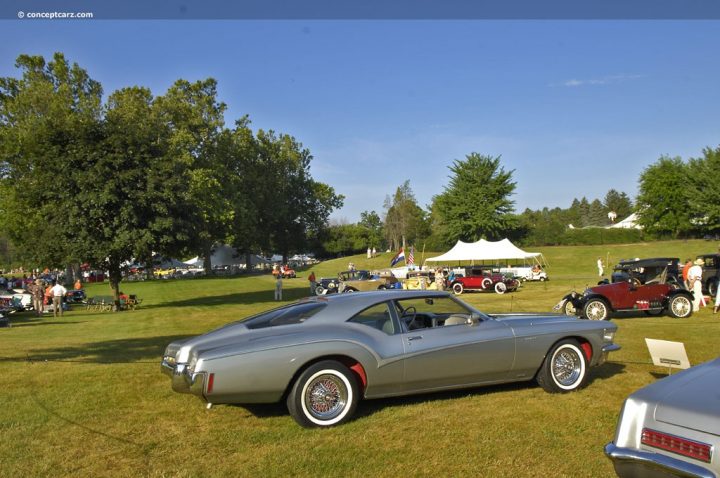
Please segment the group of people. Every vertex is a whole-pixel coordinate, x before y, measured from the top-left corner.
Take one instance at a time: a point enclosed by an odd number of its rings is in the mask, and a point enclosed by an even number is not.
[[[707,306],[705,298],[702,292],[702,281],[703,271],[702,267],[706,264],[702,258],[699,258],[694,261],[691,259],[687,259],[682,271],[682,276],[685,286],[688,290],[692,291],[694,299],[693,304],[693,309],[698,310],[702,304],[702,306]],[[720,307],[720,288],[719,286],[716,295],[713,310],[713,314],[717,314]]]
[[[55,317],[63,315],[63,300],[68,290],[58,281],[53,281],[46,285],[43,280],[38,278],[27,286],[28,292],[32,295],[33,303],[33,308],[37,316],[42,316],[47,302],[48,306],[51,303],[53,307],[53,314]],[[83,287],[78,279],[75,285],[76,288]]]

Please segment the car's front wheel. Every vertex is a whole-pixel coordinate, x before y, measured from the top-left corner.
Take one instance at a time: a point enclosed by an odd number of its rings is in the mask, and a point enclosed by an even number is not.
[[[455,283],[452,287],[453,292],[455,295],[459,295],[463,293],[464,289],[463,285],[460,283]]]
[[[577,315],[577,310],[572,300],[567,299],[561,307],[561,309],[565,315]]]
[[[507,287],[505,283],[501,282],[499,282],[495,284],[495,292],[499,294],[503,294],[507,291]]]
[[[675,318],[686,318],[692,315],[693,309],[693,305],[691,301],[688,296],[682,295],[676,295],[669,300],[668,311],[671,316]]]
[[[569,338],[556,344],[546,357],[536,377],[538,384],[546,391],[550,393],[564,393],[576,390],[583,386],[587,378],[587,360],[578,342]]]
[[[599,299],[591,299],[585,304],[584,309],[584,315],[587,319],[592,320],[607,320],[610,318],[610,314],[608,306],[603,300]]]
[[[337,361],[327,360],[311,365],[297,379],[288,395],[286,403],[289,412],[299,425],[305,427],[327,427],[337,425],[346,421],[353,415],[360,397],[356,378],[346,366]]]

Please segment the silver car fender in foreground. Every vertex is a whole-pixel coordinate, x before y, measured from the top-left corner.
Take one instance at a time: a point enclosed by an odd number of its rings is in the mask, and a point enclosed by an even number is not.
[[[715,478],[720,476],[720,459],[718,451],[720,447],[720,358],[662,379],[635,392],[628,397],[622,407],[614,441],[605,446],[605,453],[613,462],[617,475],[621,477],[696,477]]]

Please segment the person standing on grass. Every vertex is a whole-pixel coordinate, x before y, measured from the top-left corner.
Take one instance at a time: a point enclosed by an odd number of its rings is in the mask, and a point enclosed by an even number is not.
[[[683,283],[685,287],[687,290],[691,290],[688,279],[688,273],[690,269],[693,265],[692,259],[688,258],[685,263],[683,267],[682,272]]]
[[[316,283],[316,277],[313,270],[310,274],[308,280],[310,284],[310,295],[315,295]]]
[[[54,317],[58,317],[58,312],[61,318],[63,314],[63,310],[62,306],[64,297],[68,290],[58,282],[56,282],[51,289],[52,294],[53,306],[53,313]]]
[[[276,278],[275,285],[275,292],[274,297],[276,301],[278,300],[282,300],[282,272],[279,272]]]
[[[43,282],[39,277],[35,282],[30,285],[29,290],[32,296],[33,303],[33,307],[35,311],[37,316],[42,316],[44,311],[44,298],[45,292]]]
[[[600,277],[602,277],[604,272],[604,268],[603,264],[602,259],[601,257],[598,257],[597,262],[598,273]]]
[[[704,265],[704,261],[702,258],[698,258],[688,272],[688,281],[694,297],[693,304],[693,310],[697,312],[701,305],[705,305],[704,297],[702,294],[702,266]]]

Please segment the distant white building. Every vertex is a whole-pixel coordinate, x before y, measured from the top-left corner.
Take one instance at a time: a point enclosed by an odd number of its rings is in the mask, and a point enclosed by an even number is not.
[[[607,227],[608,228],[631,229],[642,229],[642,227],[636,223],[638,218],[636,214],[632,213],[628,217],[617,223]]]

